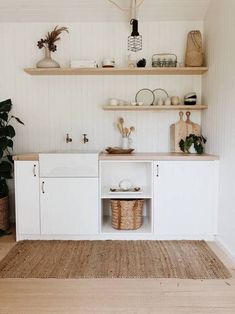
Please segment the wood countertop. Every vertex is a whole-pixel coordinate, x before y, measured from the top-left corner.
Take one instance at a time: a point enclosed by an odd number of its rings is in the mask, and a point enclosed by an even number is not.
[[[39,159],[39,153],[25,153],[27,154],[22,154],[14,155],[13,158],[14,161],[38,161]]]
[[[113,154],[101,153],[99,157],[100,160],[156,160],[160,161],[169,160],[175,161],[173,160],[198,161],[212,161],[219,160],[219,157],[214,155],[205,154],[201,155],[195,154],[173,153],[133,153],[128,155],[126,154]]]
[[[183,161],[212,161],[219,160],[219,157],[214,155],[206,154],[201,155],[195,154],[173,153],[143,153],[121,154],[114,154],[100,153],[99,158],[99,160],[155,160],[162,161],[167,160],[178,161],[176,160]],[[23,154],[15,155],[13,156],[13,160],[18,161],[38,161],[39,159],[39,153],[29,153],[27,154]]]

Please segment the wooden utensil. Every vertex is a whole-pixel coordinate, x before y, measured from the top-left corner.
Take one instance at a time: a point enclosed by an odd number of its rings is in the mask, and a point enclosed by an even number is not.
[[[180,113],[179,111],[180,120],[170,126],[170,141],[171,151],[174,152],[181,152],[179,145],[179,143],[181,139],[185,139],[187,135],[187,127],[186,123],[183,119],[184,112],[183,114],[182,110]]]
[[[186,120],[186,126],[187,132],[186,136],[189,136],[190,134],[194,134],[198,136],[202,135],[201,134],[201,127],[200,125],[195,123],[190,120],[191,113],[189,112],[190,111],[186,112],[187,119]]]
[[[127,137],[128,137],[129,131],[129,129],[125,127],[124,130],[124,136]]]
[[[124,119],[120,117],[119,120],[120,125],[121,125],[122,133],[123,135],[123,131],[124,127],[123,128],[124,123]]]

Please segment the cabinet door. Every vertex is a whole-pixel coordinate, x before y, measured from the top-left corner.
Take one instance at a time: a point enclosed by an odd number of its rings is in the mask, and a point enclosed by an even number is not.
[[[216,211],[217,177],[217,163],[212,161],[164,161],[155,163],[154,203],[155,225],[155,233],[161,235],[178,236],[211,235],[215,234]]]
[[[41,228],[42,234],[67,235],[92,234],[98,234],[98,178],[41,178],[40,185],[41,183]]]
[[[40,234],[40,221],[39,188],[39,169],[38,162],[30,161],[15,161],[15,187],[16,209],[16,223],[17,235],[21,234],[23,235]]]

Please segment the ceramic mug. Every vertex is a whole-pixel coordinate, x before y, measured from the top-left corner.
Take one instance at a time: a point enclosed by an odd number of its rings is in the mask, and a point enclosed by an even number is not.
[[[178,96],[175,96],[171,97],[171,104],[175,106],[179,105],[180,101],[180,100]]]
[[[170,106],[171,104],[171,98],[169,97],[167,97],[164,103],[166,107],[167,106]]]
[[[164,104],[163,98],[160,97],[157,102],[158,107],[159,106],[163,106]]]

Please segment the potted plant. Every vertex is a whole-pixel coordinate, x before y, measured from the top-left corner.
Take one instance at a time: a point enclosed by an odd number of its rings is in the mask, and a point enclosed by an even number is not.
[[[11,99],[7,99],[7,100],[0,102],[0,230],[8,230],[8,223],[9,201],[8,195],[9,191],[8,186],[6,180],[12,178],[12,174],[13,166],[12,157],[10,152],[13,148],[13,140],[12,140],[15,136],[15,128],[9,123],[13,120],[16,120],[19,124],[24,124],[20,119],[12,115],[10,116],[9,114],[12,108],[12,104]]]
[[[190,149],[192,148],[192,144],[195,150],[197,154],[203,154],[204,150],[204,148],[203,144],[205,144],[207,140],[202,136],[198,136],[194,134],[189,134],[191,135],[187,136],[185,140],[182,139],[179,143],[179,146],[182,152],[189,153],[190,153]]]
[[[42,60],[37,63],[37,68],[59,68],[60,66],[56,61],[51,58],[51,52],[55,52],[57,49],[57,47],[55,43],[60,40],[60,36],[62,32],[67,32],[68,34],[68,28],[66,27],[60,27],[59,29],[57,25],[51,32],[48,32],[46,36],[38,41],[37,45],[39,49],[45,48],[45,56]]]

